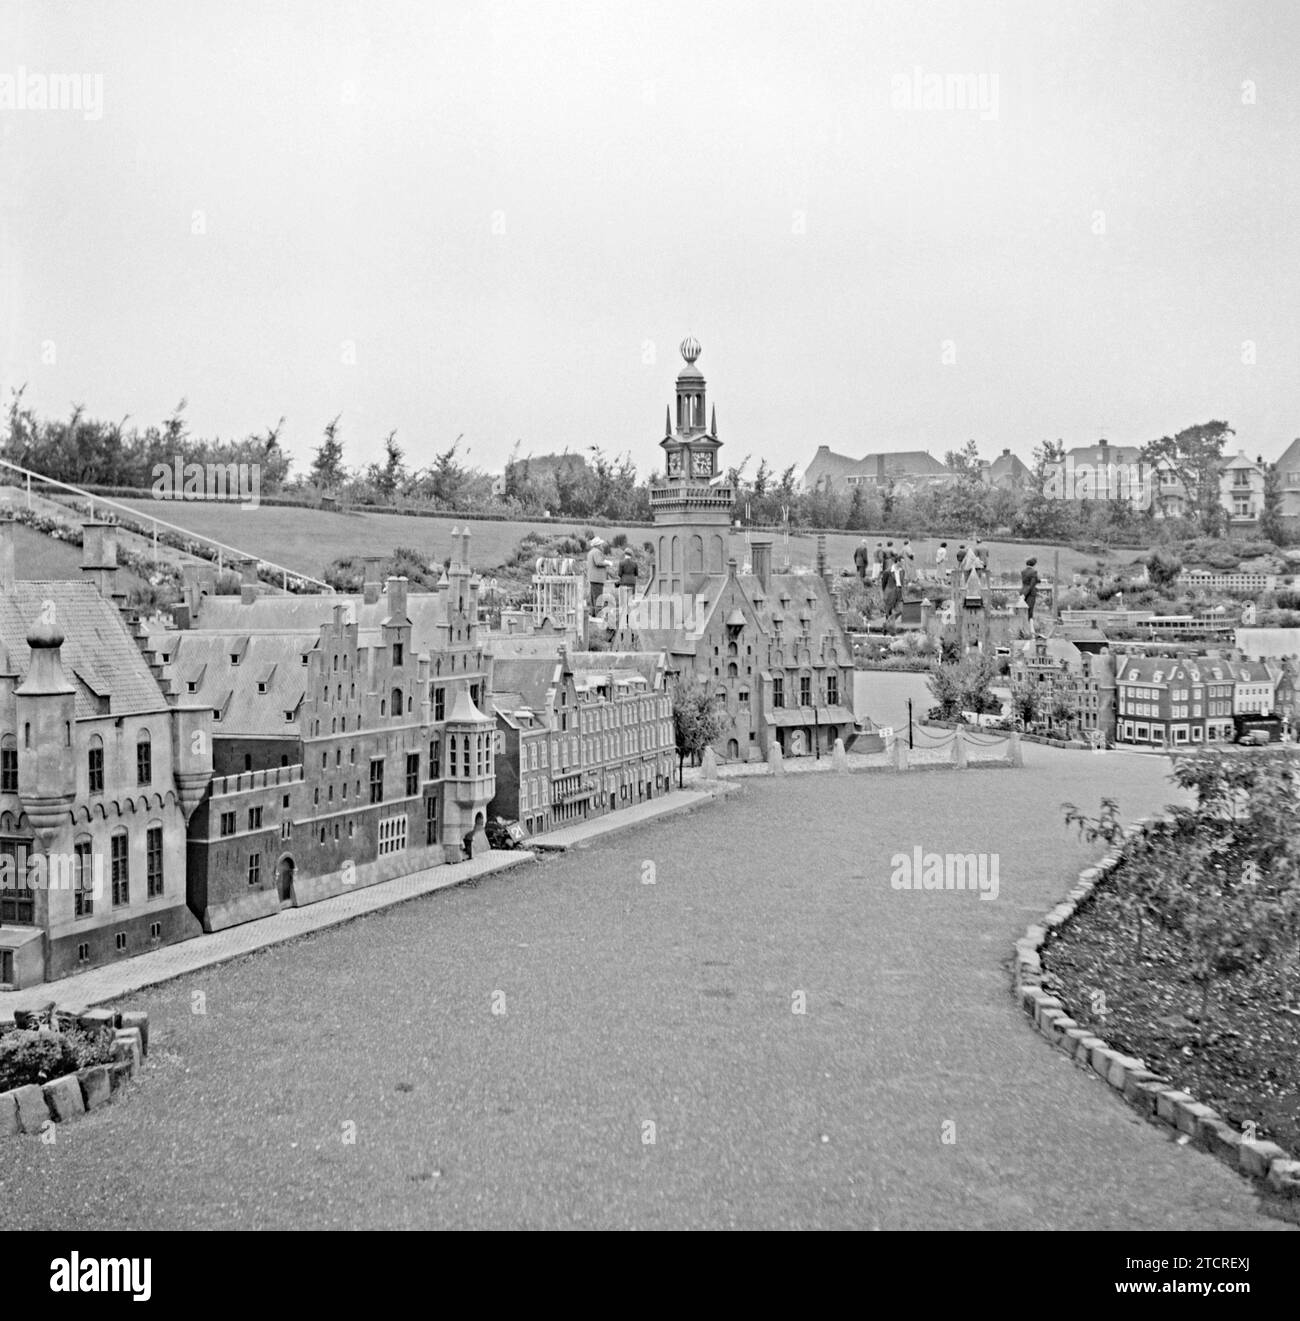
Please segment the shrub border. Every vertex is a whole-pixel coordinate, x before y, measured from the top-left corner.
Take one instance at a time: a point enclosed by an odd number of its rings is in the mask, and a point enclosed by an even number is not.
[[[1080,872],[1075,888],[1037,923],[1029,925],[1014,946],[1014,994],[1042,1037],[1077,1062],[1090,1068],[1142,1115],[1172,1133],[1184,1135],[1240,1173],[1265,1184],[1271,1191],[1300,1199],[1300,1163],[1273,1142],[1245,1138],[1218,1113],[1146,1068],[1144,1062],[1111,1048],[1106,1041],[1078,1024],[1069,1014],[1062,1000],[1043,988],[1042,951],[1090,902],[1097,888],[1109,882],[1121,858],[1114,852]]]
[[[30,1084],[0,1093],[0,1136],[41,1135],[51,1123],[64,1123],[108,1104],[137,1072],[148,1049],[148,1012],[89,1009],[76,1015],[77,1026],[89,1030],[111,1027],[114,1032],[113,1059],[111,1063],[89,1066],[39,1084]],[[76,1083],[77,1090],[75,1098],[68,1086],[69,1079]],[[12,1020],[5,1020],[3,1031],[13,1028]]]

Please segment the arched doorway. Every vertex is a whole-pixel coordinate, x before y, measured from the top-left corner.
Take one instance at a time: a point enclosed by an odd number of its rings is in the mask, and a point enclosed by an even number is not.
[[[727,741],[726,755],[729,760],[739,760],[739,741],[733,738]]]
[[[806,736],[803,730],[797,729],[792,731],[789,737],[789,754],[793,757],[806,755]]]
[[[277,871],[277,889],[281,904],[287,904],[292,902],[292,887],[295,871],[295,866],[293,858],[287,855],[280,860]]]

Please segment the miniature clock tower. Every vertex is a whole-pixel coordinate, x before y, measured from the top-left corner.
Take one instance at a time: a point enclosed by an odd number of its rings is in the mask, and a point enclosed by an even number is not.
[[[660,444],[665,453],[664,483],[651,486],[651,507],[656,526],[661,532],[656,542],[655,592],[674,595],[693,592],[701,576],[724,573],[734,491],[728,484],[717,482],[719,441],[716,432],[716,410],[706,426],[706,383],[696,363],[702,351],[698,340],[688,336],[679,347],[685,363],[676,380],[676,420],[669,407],[665,435]]]
[[[665,437],[660,443],[666,454],[666,475],[669,481],[684,481],[707,484],[717,476],[717,450],[721,447],[716,435],[716,411],[707,429],[705,424],[706,408],[705,381],[696,363],[703,349],[696,339],[688,336],[679,347],[686,366],[678,374],[676,385],[676,422],[674,427],[671,408],[667,416]]]

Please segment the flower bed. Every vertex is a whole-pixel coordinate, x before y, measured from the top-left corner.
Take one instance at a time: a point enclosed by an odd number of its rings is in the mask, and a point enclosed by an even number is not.
[[[77,1015],[60,1014],[52,1008],[46,1014],[15,1014],[16,1021],[0,1023],[0,1137],[22,1134],[45,1134],[52,1123],[64,1122],[104,1105],[131,1078],[148,1048],[148,1014],[96,1009]]]
[[[1300,1004],[1280,1001],[1271,977],[1258,974],[1225,978],[1217,993],[1212,1019],[1202,1022],[1196,1008],[1202,993],[1182,935],[1155,925],[1145,936],[1142,958],[1134,958],[1134,937],[1126,914],[1125,889],[1131,878],[1123,861],[1095,891],[1088,906],[1048,945],[1043,962],[1043,990],[1060,998],[1071,1018],[1125,1054],[1142,1058],[1149,1069],[1216,1110],[1240,1131],[1254,1131],[1300,1159]]]
[[[1080,826],[1086,838],[1120,846],[1106,885],[1092,891],[1089,906],[1045,948],[1041,984],[1046,992],[1059,997],[1077,1024],[1148,1064],[1241,1129],[1271,1140],[1300,1159],[1300,843],[1293,828],[1300,763],[1291,749],[1253,757],[1231,748],[1176,757],[1173,780],[1195,794],[1195,807],[1177,806],[1125,835],[1114,800],[1104,800],[1100,817],[1089,820],[1067,804],[1067,820]]]
[[[1179,1143],[1194,1142],[1244,1175],[1266,1182],[1271,1191],[1291,1198],[1300,1197],[1300,1163],[1262,1133],[1253,1119],[1234,1126],[1216,1109],[1148,1067],[1147,1060],[1115,1047],[1118,1037],[1104,1038],[1097,1034],[1100,1019],[1105,1017],[1095,989],[1083,1001],[1090,1006],[1092,1023],[1071,1017],[1072,1007],[1052,992],[1055,985],[1068,995],[1070,990],[1044,968],[1044,962],[1079,922],[1087,922],[1086,912],[1118,869],[1119,859],[1112,855],[1079,875],[1079,883],[1064,901],[1029,928],[1015,946],[1016,993],[1041,1036],[1081,1066],[1091,1070],[1149,1120],[1178,1135]]]

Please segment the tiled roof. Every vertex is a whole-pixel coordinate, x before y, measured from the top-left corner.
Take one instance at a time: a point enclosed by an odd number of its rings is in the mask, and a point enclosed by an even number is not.
[[[1085,462],[1090,464],[1125,463],[1131,464],[1138,462],[1141,452],[1141,447],[1109,444],[1103,448],[1098,445],[1074,447],[1066,452],[1066,457],[1074,460],[1076,464]]]
[[[820,446],[804,473],[804,485],[813,486],[821,478],[841,479],[849,475],[874,476],[880,471],[882,461],[885,474],[889,476],[935,476],[952,475],[942,462],[926,451],[898,451],[871,454],[855,459]]]
[[[320,626],[333,620],[334,609],[341,604],[349,607],[347,618],[354,620],[362,633],[377,632],[390,614],[386,593],[381,592],[378,601],[367,604],[361,594],[339,593],[264,595],[245,605],[239,597],[211,595],[204,597],[196,621],[197,629],[229,633],[263,631],[318,633]],[[447,593],[408,592],[406,614],[412,625],[411,646],[418,655],[436,650],[436,629],[447,624]]]
[[[222,713],[212,730],[217,735],[297,735],[296,725],[285,720],[285,711],[297,712],[307,691],[308,668],[300,658],[315,647],[318,635],[299,633],[217,633],[182,631],[169,634],[165,645],[173,658],[163,673],[174,677],[182,699],[207,705]],[[240,662],[232,666],[231,654],[239,654]],[[187,688],[190,682],[198,684],[192,695]]]
[[[491,662],[491,691],[516,693],[522,698],[522,704],[542,716],[548,709],[547,692],[556,685],[560,662],[557,654],[546,657],[520,657],[504,658],[494,655]]]
[[[167,706],[166,700],[117,608],[99,594],[92,584],[74,581],[20,581],[0,595],[0,638],[13,671],[25,677],[31,660],[25,637],[45,600],[54,601],[57,622],[66,637],[60,653],[64,673],[76,688],[75,708],[77,719],[101,714],[128,715],[157,711]]]
[[[528,657],[539,659],[556,659],[558,652],[558,647],[566,641],[566,633],[532,634],[490,634],[480,629],[479,638],[486,652],[503,659],[522,659]]]
[[[569,664],[576,678],[584,680],[591,675],[608,675],[613,679],[634,674],[644,679],[649,688],[654,688],[663,668],[662,652],[656,651],[628,652],[568,652]]]
[[[1148,683],[1187,682],[1236,682],[1259,683],[1271,681],[1274,677],[1264,663],[1208,657],[1182,658],[1142,656],[1121,657],[1120,677],[1127,682]],[[1222,678],[1216,678],[1214,672],[1218,668]],[[1157,672],[1161,675],[1160,681],[1155,679]]]
[[[1031,474],[1029,469],[1019,457],[1013,454],[1001,454],[989,463],[988,478],[991,484],[1006,479],[1018,482],[1027,479]]]

